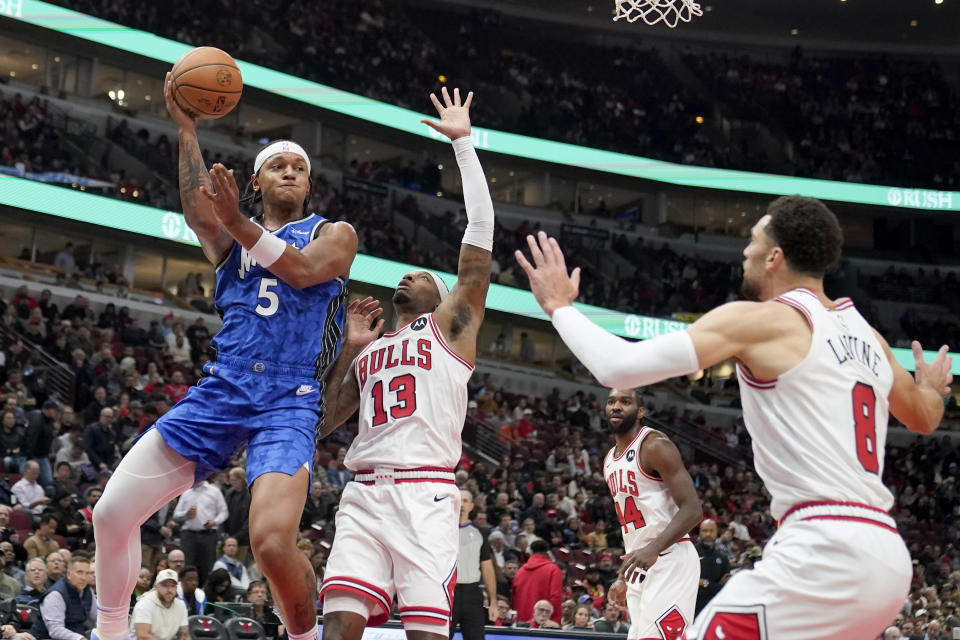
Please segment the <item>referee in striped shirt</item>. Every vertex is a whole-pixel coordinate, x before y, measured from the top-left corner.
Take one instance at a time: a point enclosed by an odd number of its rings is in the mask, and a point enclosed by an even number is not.
[[[493,555],[489,545],[482,534],[472,523],[470,516],[474,508],[474,497],[471,491],[462,488],[461,493],[462,500],[459,524],[459,548],[457,566],[457,576],[450,627],[451,639],[459,625],[463,640],[483,640],[485,623],[494,623],[498,617],[496,582]],[[489,604],[486,617],[483,610],[483,596],[480,586],[481,578],[486,588]]]

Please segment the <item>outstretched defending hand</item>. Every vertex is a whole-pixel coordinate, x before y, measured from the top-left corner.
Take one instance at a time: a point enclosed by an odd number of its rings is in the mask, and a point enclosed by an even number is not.
[[[473,96],[473,91],[469,92],[465,102],[461,103],[459,89],[455,87],[452,101],[446,87],[444,86],[441,91],[445,104],[440,103],[439,99],[431,92],[430,97],[440,117],[440,122],[426,119],[420,121],[444,135],[452,141],[470,135],[471,125],[469,115],[469,109]]]
[[[928,364],[924,360],[922,348],[918,341],[913,341],[911,345],[915,361],[915,381],[917,385],[931,388],[939,394],[945,396],[950,395],[953,377],[951,372],[952,368],[952,357],[948,356],[949,346],[945,345],[941,346],[934,361]]]
[[[199,190],[213,205],[215,215],[219,222],[226,228],[232,224],[244,219],[239,210],[239,189],[235,179],[233,170],[227,170],[223,164],[217,162],[209,171],[214,193],[201,184]]]
[[[377,320],[376,324],[372,323],[384,312],[379,301],[369,296],[362,300],[356,300],[350,304],[346,312],[345,327],[346,331],[345,336],[346,343],[362,348],[379,337],[384,324],[384,319]]]
[[[540,230],[536,239],[531,234],[526,237],[535,266],[531,265],[520,250],[515,251],[515,258],[529,278],[530,287],[538,303],[550,317],[557,308],[571,305],[579,295],[580,267],[575,268],[568,277],[564,256],[556,240]]]

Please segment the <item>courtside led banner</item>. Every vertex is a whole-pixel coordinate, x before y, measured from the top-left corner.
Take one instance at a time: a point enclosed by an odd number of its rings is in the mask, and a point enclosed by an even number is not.
[[[475,147],[498,153],[685,186],[774,195],[796,194],[834,201],[932,211],[960,211],[960,192],[900,188],[794,177],[684,165],[493,130],[474,128],[473,135]],[[238,60],[245,84],[302,102],[395,129],[434,139],[443,138],[440,134],[420,122],[424,115],[253,64]],[[191,47],[147,32],[125,27],[38,0],[0,0],[0,14],[73,36],[172,64]]]
[[[182,213],[160,210],[124,201],[6,175],[0,173],[0,204],[21,209],[199,247],[196,235],[188,228]],[[679,321],[636,315],[578,303],[577,307],[595,323],[618,335],[634,339],[644,339],[687,328],[689,324]],[[408,271],[419,267],[362,254],[358,254],[351,270],[351,279],[392,289]],[[529,291],[492,283],[487,298],[488,309],[544,320],[548,320]],[[908,349],[892,350],[900,363],[910,371],[914,368],[912,353]],[[953,354],[953,374],[960,374],[960,354]],[[440,273],[451,289],[456,280],[455,274]],[[934,357],[934,352],[927,351],[928,361]]]

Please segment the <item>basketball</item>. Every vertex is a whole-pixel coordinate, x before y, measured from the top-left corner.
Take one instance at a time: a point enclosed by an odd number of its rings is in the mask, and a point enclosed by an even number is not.
[[[241,73],[233,58],[225,52],[215,47],[198,47],[187,52],[176,62],[172,70],[173,95],[178,105],[183,109],[195,117],[213,119],[222,117],[231,111],[239,101],[243,87]]]

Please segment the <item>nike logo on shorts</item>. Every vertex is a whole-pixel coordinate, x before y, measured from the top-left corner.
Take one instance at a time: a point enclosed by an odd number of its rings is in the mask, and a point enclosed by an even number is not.
[[[308,394],[314,392],[315,388],[313,385],[306,384],[302,384],[296,391],[296,395],[300,396]]]
[[[439,497],[435,495],[434,500],[434,502],[439,502],[449,497],[450,496],[447,496]]]

